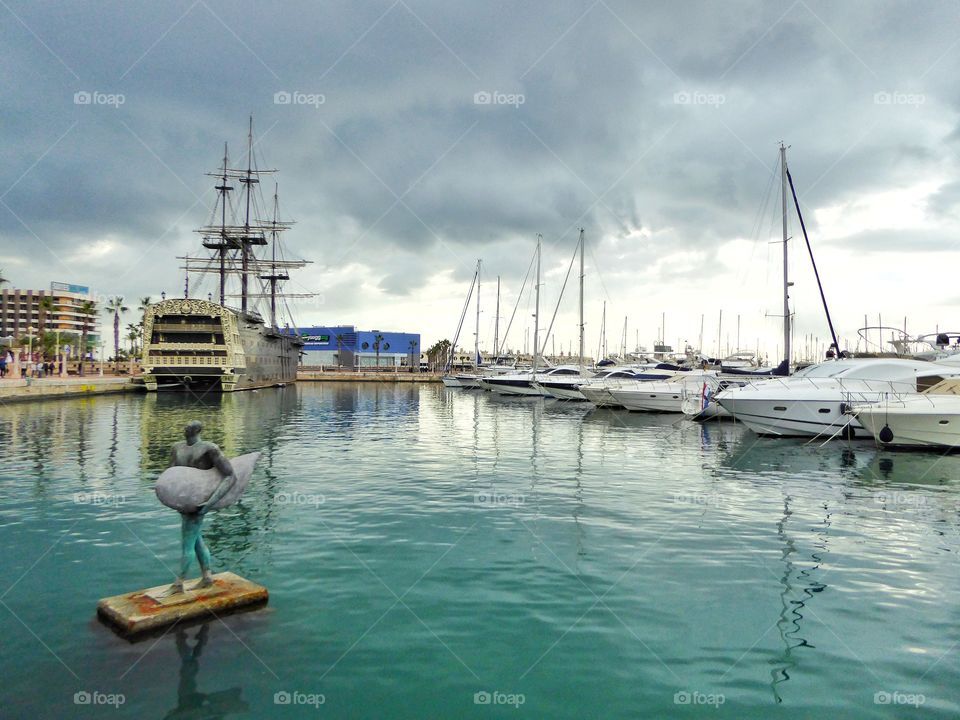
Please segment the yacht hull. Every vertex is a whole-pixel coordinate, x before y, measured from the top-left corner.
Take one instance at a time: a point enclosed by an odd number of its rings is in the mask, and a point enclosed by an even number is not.
[[[879,443],[887,447],[954,449],[960,447],[960,398],[952,397],[944,398],[938,397],[928,399],[924,397],[897,403],[857,406],[853,410],[858,420]],[[880,436],[884,428],[888,428],[890,435]]]

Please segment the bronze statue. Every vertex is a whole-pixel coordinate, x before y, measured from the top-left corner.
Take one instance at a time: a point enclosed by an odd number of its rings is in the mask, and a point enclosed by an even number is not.
[[[196,556],[202,575],[200,582],[193,589],[207,587],[214,583],[210,569],[211,555],[201,535],[203,519],[208,512],[221,509],[236,502],[246,487],[259,453],[252,453],[228,460],[218,446],[201,438],[202,424],[192,420],[184,427],[185,440],[177,443],[172,448],[170,468],[161,475],[156,486],[157,497],[166,505],[180,512],[182,520],[180,572],[167,594],[182,593],[192,555]]]

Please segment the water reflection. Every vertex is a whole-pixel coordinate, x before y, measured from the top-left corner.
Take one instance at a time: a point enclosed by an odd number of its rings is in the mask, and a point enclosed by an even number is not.
[[[210,622],[206,622],[197,632],[193,647],[188,643],[188,631],[184,628],[178,628],[176,635],[176,646],[180,661],[180,668],[177,695],[177,706],[164,716],[165,720],[210,720],[248,711],[250,706],[242,697],[242,688],[234,687],[214,692],[203,693],[198,690],[198,677],[200,669],[200,658],[208,639]]]

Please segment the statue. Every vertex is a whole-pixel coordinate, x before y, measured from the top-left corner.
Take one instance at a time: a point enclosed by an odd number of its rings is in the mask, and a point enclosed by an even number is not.
[[[158,499],[165,505],[179,512],[182,520],[181,563],[174,583],[168,587],[163,585],[103,598],[97,604],[97,615],[122,635],[129,638],[192,619],[208,616],[212,608],[219,614],[266,603],[269,596],[267,589],[232,572],[211,573],[211,555],[203,540],[201,531],[204,518],[209,512],[222,509],[237,502],[248,484],[260,453],[253,452],[228,460],[218,446],[201,438],[202,424],[194,420],[185,426],[185,441],[173,445],[170,466],[158,478],[155,489]],[[202,571],[200,581],[187,589],[185,581],[194,554]],[[180,678],[187,681],[180,700],[205,697],[196,693],[192,678],[189,674]],[[202,706],[195,713],[177,714],[178,710],[171,717],[212,717]],[[186,656],[190,663],[194,663],[203,645],[201,636],[193,653]],[[185,657],[186,647],[184,643],[180,656]],[[185,661],[185,667],[194,667]]]
[[[228,460],[218,446],[201,438],[202,424],[193,420],[184,427],[185,440],[173,445],[170,466],[157,481],[156,492],[161,502],[180,512],[182,521],[180,573],[166,594],[184,593],[184,584],[191,562],[191,556],[196,556],[202,575],[200,582],[193,589],[209,587],[214,582],[210,569],[211,555],[202,538],[201,530],[205,515],[212,510],[219,510],[236,502],[246,486],[260,453],[252,453]]]

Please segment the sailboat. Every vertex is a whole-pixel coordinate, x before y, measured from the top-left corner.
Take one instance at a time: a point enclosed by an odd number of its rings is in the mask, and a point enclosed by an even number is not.
[[[148,391],[226,392],[280,385],[295,381],[299,359],[304,343],[295,328],[278,326],[277,298],[310,296],[280,292],[283,282],[289,279],[288,270],[303,268],[309,262],[284,258],[279,235],[293,224],[278,220],[278,192],[274,193],[273,218],[262,218],[264,202],[257,191],[261,176],[275,171],[256,168],[254,156],[253,121],[251,116],[247,140],[247,168],[231,168],[225,143],[221,169],[209,175],[216,178],[217,201],[211,223],[198,229],[204,248],[211,251],[206,257],[180,256],[186,276],[184,297],[167,299],[146,306],[143,323],[142,380]],[[211,292],[206,299],[190,297],[190,275],[217,275],[219,282],[218,299]],[[229,193],[236,189],[229,183],[238,181],[242,186],[240,208],[231,214]],[[257,309],[258,301],[269,298],[269,321],[265,321]],[[260,293],[251,289],[250,276],[262,281]],[[239,308],[228,304],[228,298],[240,300]],[[239,293],[227,293],[238,283]],[[270,257],[263,254],[269,245]]]
[[[474,376],[465,376],[453,374],[452,369],[456,348],[470,302],[475,288],[477,292],[477,337],[479,339],[479,289],[481,265],[482,261],[478,259],[476,269],[467,294],[448,357],[441,380],[445,387],[463,388],[468,387],[474,387]],[[477,338],[476,355],[476,359],[479,360],[479,348]]]

